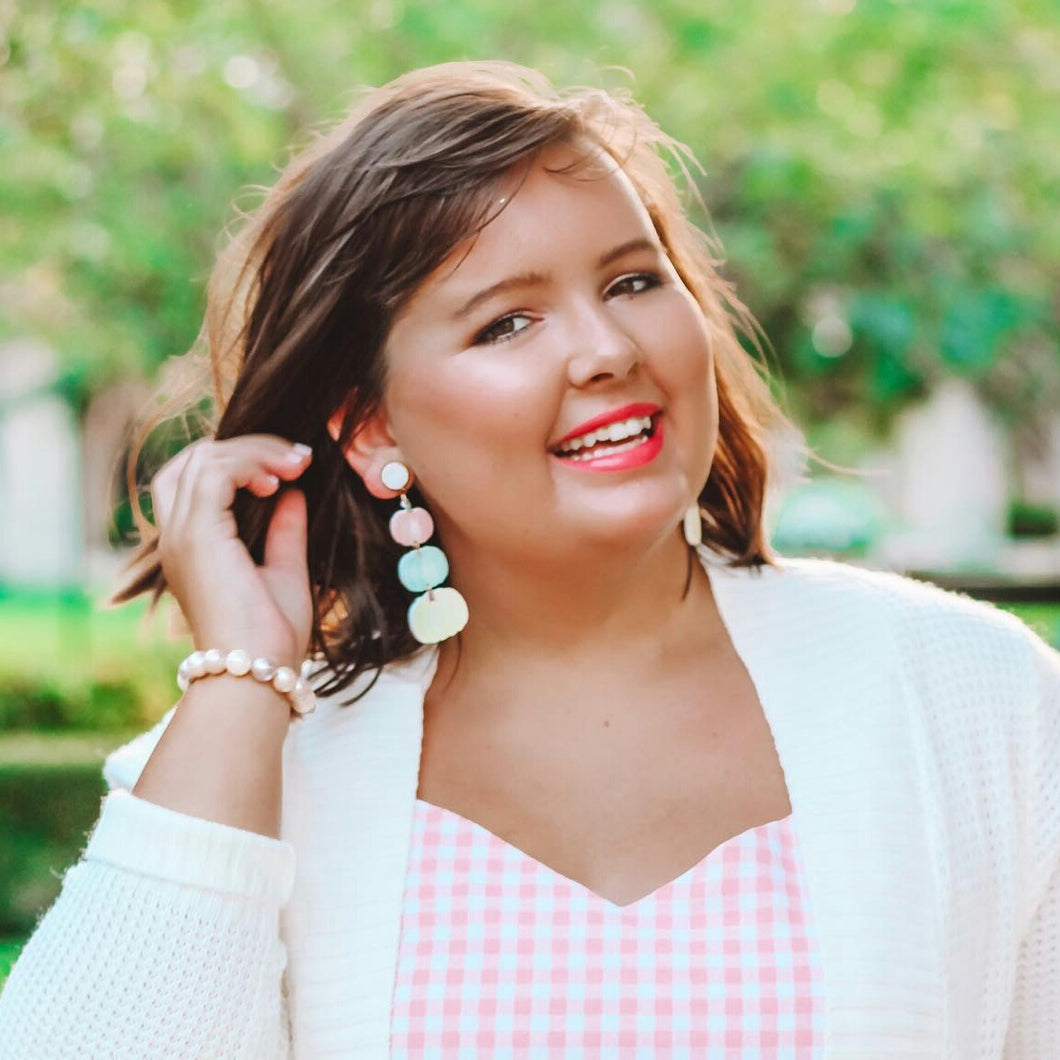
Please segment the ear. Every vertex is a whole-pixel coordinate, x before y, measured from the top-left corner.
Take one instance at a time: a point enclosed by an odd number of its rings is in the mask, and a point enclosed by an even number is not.
[[[382,468],[388,463],[395,461],[407,463],[390,430],[388,418],[384,409],[380,407],[366,420],[358,426],[343,452],[344,457],[352,469],[360,476],[369,492],[379,499],[391,499],[399,495],[399,491],[391,489],[383,484],[381,477]],[[337,442],[340,436],[347,409],[345,403],[328,420],[327,429],[330,436]]]

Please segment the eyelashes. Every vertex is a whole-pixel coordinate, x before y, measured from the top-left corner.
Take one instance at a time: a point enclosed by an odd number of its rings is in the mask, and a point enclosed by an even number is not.
[[[471,345],[494,345],[511,340],[529,327],[534,319],[532,314],[521,311],[516,311],[504,315],[496,319],[475,335]],[[661,285],[663,281],[659,274],[652,272],[640,272],[619,277],[605,292],[605,298],[635,295],[645,293]]]
[[[473,345],[489,345],[510,340],[530,325],[531,318],[527,313],[510,313],[500,318],[489,325],[478,334],[473,341]],[[521,327],[514,327],[515,322],[521,320],[528,321]]]

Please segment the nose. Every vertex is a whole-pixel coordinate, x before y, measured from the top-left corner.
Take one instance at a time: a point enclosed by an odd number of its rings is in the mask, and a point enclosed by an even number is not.
[[[642,352],[636,341],[608,312],[606,305],[583,306],[572,321],[571,352],[568,363],[568,373],[571,384],[577,388],[612,380],[621,380],[633,375],[642,359]]]

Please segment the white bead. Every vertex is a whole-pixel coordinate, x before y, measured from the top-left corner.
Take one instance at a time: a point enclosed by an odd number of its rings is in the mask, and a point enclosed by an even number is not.
[[[300,671],[302,678],[307,679],[313,674],[317,667],[317,661],[311,658],[306,658],[301,665]]]
[[[683,535],[687,544],[692,547],[699,547],[702,543],[702,518],[698,504],[692,505],[687,509],[683,518],[682,527]]]
[[[286,694],[290,694],[295,688],[298,678],[294,670],[289,667],[284,666],[280,666],[276,671],[272,681],[273,687],[279,692]]]
[[[384,486],[389,489],[397,491],[405,489],[410,482],[411,476],[409,469],[402,463],[398,461],[392,461],[384,465],[380,472],[380,478]]]
[[[263,682],[269,682],[274,678],[277,668],[267,658],[259,657],[254,659],[251,665],[251,673],[256,680]]]
[[[296,712],[300,714],[311,713],[316,707],[316,697],[310,685],[302,678],[298,678],[294,688],[291,693],[292,704]]]
[[[204,676],[206,672],[205,659],[205,652],[196,650],[192,652],[185,660],[185,671],[190,681]]]
[[[213,675],[217,675],[225,672],[226,667],[225,660],[225,653],[218,649],[213,648],[205,651],[204,655],[205,669],[206,673]]]
[[[177,683],[181,692],[187,692],[190,682],[185,672],[178,667],[177,678]]]
[[[234,649],[226,655],[226,669],[228,673],[234,676],[243,676],[250,672],[251,666],[251,658],[248,652],[242,649]]]

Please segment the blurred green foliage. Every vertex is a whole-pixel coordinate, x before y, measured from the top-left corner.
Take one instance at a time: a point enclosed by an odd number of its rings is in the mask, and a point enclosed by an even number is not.
[[[97,816],[104,788],[100,762],[90,761],[60,766],[0,763],[0,825],[6,840],[0,847],[0,934],[9,937],[27,933],[58,894],[62,874],[78,857],[85,844],[87,834]]]
[[[142,729],[160,717],[179,696],[174,677],[177,664],[188,649],[187,638],[168,636],[165,614],[161,611],[148,622],[143,599],[116,609],[105,609],[81,592],[64,594],[0,592],[0,733],[30,730],[120,732]]]
[[[8,975],[24,944],[24,939],[21,935],[11,938],[0,939],[0,987],[1,989]]]
[[[0,731],[42,730],[63,731],[126,731],[143,727],[147,720],[141,694],[134,677],[98,680],[92,678],[79,687],[62,690],[47,680],[42,681],[23,678],[0,678]]]
[[[85,394],[115,375],[145,371],[192,344],[202,311],[202,287],[231,204],[254,205],[248,185],[270,183],[289,143],[304,141],[316,124],[341,114],[355,85],[381,82],[411,67],[458,58],[506,58],[538,67],[558,82],[629,87],[666,129],[688,143],[707,167],[700,184],[742,296],[763,323],[791,389],[793,411],[809,423],[864,409],[876,426],[943,374],[967,375],[1016,429],[1031,430],[1060,400],[1056,276],[1060,274],[1060,139],[1054,134],[1060,94],[1060,6],[1053,0],[760,0],[752,6],[713,0],[541,0],[530,6],[487,0],[147,0],[133,6],[110,0],[38,0],[0,6],[0,327],[4,333],[42,335],[58,347],[70,368],[69,385]]]

